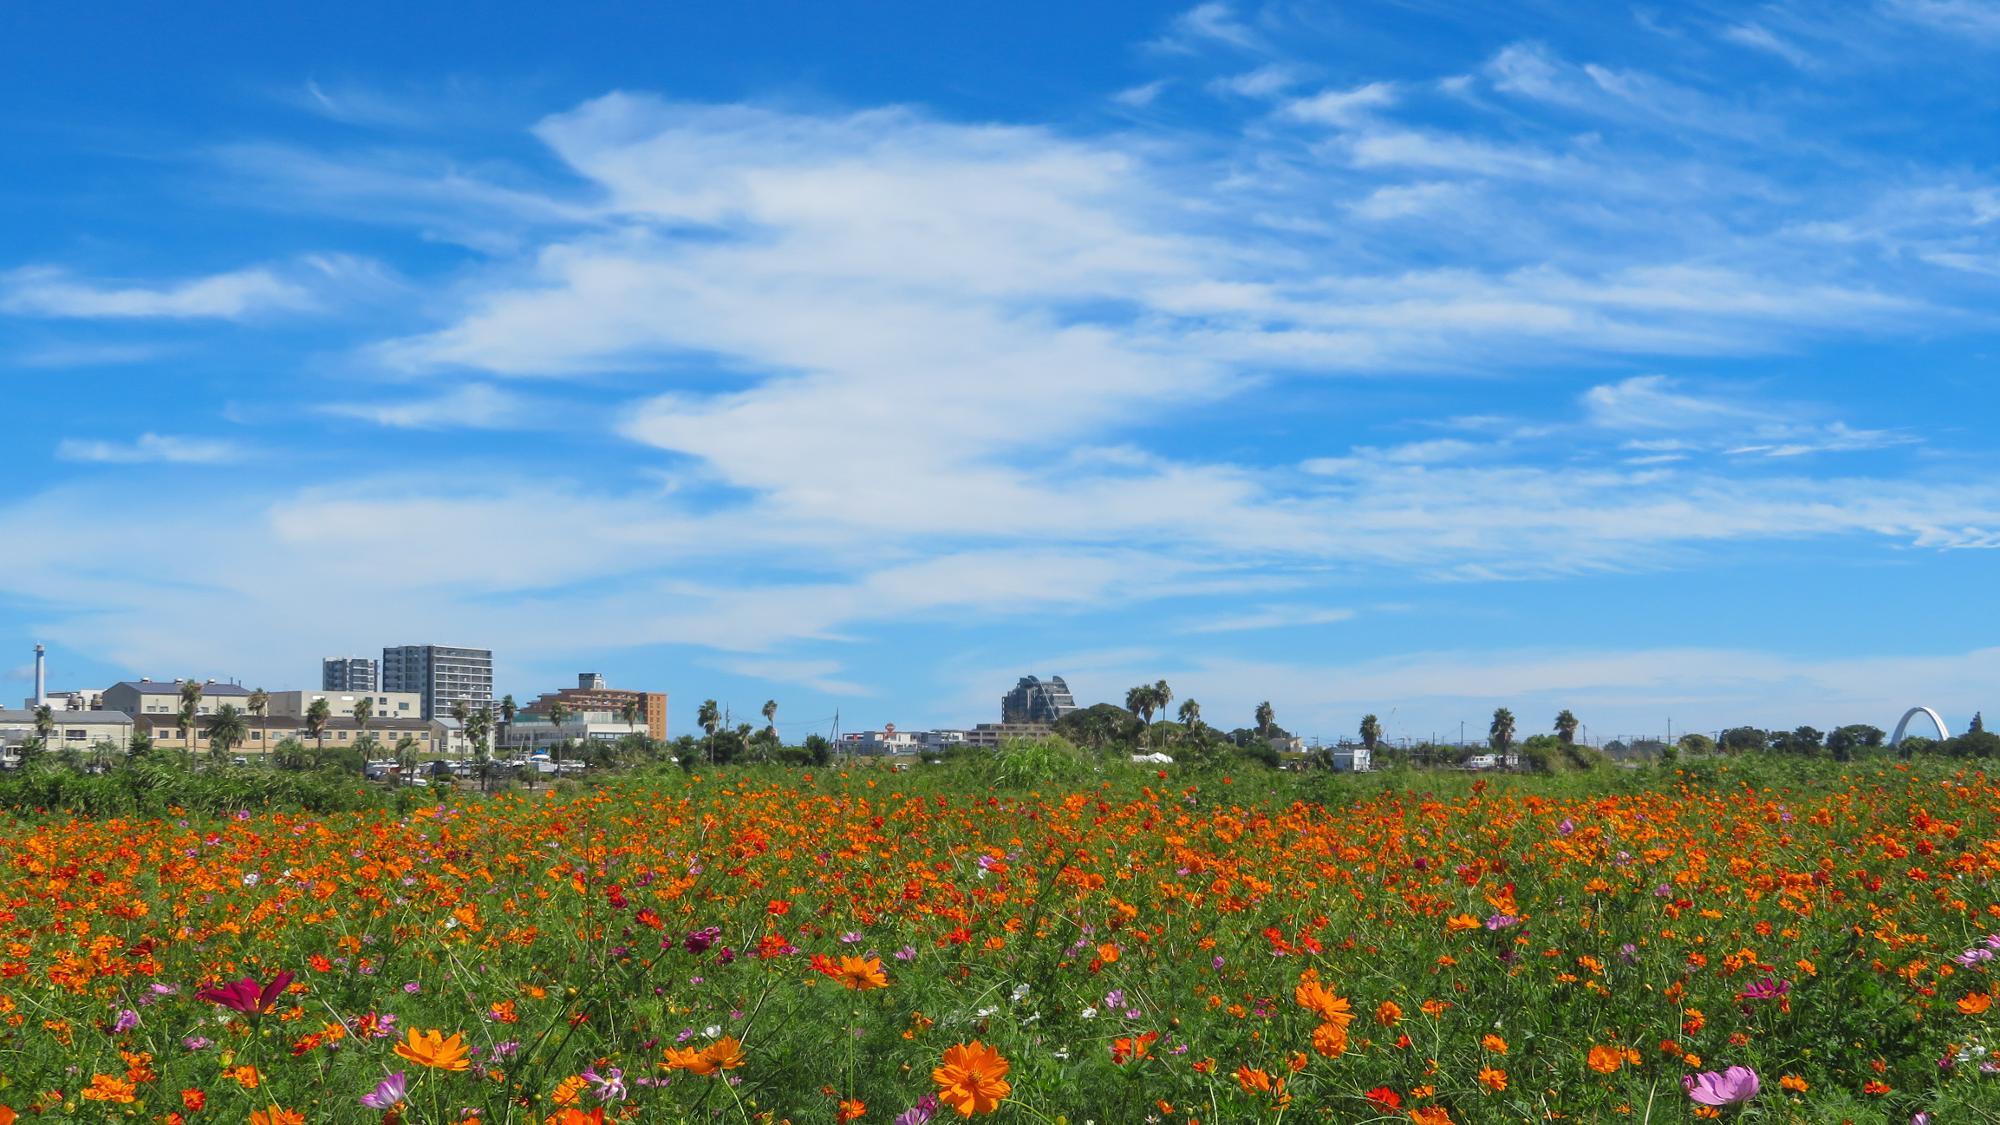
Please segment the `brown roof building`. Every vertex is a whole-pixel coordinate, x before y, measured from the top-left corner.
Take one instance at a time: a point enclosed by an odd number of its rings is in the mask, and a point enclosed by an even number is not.
[[[616,715],[627,702],[637,703],[640,718],[652,740],[667,741],[667,693],[651,692],[608,688],[603,677],[595,673],[583,673],[578,675],[578,686],[541,695],[520,710],[538,717],[547,717],[549,705],[560,701],[572,714],[605,713]]]

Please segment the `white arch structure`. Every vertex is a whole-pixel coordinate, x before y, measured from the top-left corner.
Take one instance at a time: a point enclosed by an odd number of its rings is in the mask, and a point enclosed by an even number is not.
[[[1931,720],[1938,732],[1939,739],[1943,740],[1950,737],[1944,721],[1937,711],[1927,706],[1917,706],[1909,709],[1897,724],[1889,742],[1890,746],[1898,745],[1905,736],[1908,725],[1913,718],[1921,714],[1926,716]]]

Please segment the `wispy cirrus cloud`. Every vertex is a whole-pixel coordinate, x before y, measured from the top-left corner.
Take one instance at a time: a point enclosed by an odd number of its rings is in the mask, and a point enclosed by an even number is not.
[[[82,280],[57,267],[29,267],[0,276],[0,312],[21,316],[95,319],[146,318],[171,319],[234,319],[274,311],[299,311],[313,307],[315,301],[306,287],[281,277],[271,269],[258,267],[159,285],[135,285]]]
[[[97,439],[65,438],[57,444],[56,455],[60,460],[102,464],[219,464],[239,460],[247,454],[241,446],[228,441],[149,433],[127,442]]]
[[[325,414],[370,422],[382,426],[405,429],[505,429],[521,427],[534,421],[534,409],[529,398],[482,383],[472,383],[430,397],[406,397],[407,385],[381,387],[376,400],[332,403],[319,408]]]

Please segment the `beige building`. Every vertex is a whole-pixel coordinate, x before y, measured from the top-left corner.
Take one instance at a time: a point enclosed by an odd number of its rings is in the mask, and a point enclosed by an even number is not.
[[[996,748],[1004,741],[1015,738],[1039,738],[1049,736],[1053,731],[1053,726],[1047,723],[1033,722],[1004,722],[999,724],[981,723],[964,733],[964,744],[971,747]]]
[[[417,719],[370,719],[365,729],[350,716],[330,719],[318,738],[309,731],[303,717],[283,716],[245,717],[246,733],[242,742],[230,748],[230,755],[251,758],[270,753],[289,737],[309,747],[350,748],[370,736],[376,745],[375,754],[388,755],[406,734],[415,742],[415,753],[421,756],[445,755],[449,749],[446,729],[442,723]],[[177,727],[178,715],[138,715],[134,721],[138,732],[147,735],[159,749],[207,751],[211,748],[210,730],[214,715],[201,715],[191,740]]]
[[[107,710],[122,712],[135,718],[146,715],[177,714],[181,705],[182,680],[158,681],[143,679],[137,681],[126,681],[115,684],[102,693],[101,706]],[[199,714],[212,714],[224,704],[233,704],[240,710],[246,711],[250,691],[239,685],[212,681],[201,683],[202,693],[198,703]]]
[[[350,719],[359,700],[366,698],[372,700],[372,719],[421,718],[421,694],[413,692],[361,692],[322,690],[316,691],[295,690],[268,693],[267,715],[278,717],[303,717],[315,700],[326,699],[332,716]]]
[[[122,753],[127,747],[134,729],[134,720],[125,713],[113,711],[74,711],[52,708],[51,716],[54,726],[47,743],[47,750],[52,753],[68,749],[87,752],[101,744],[108,743]],[[11,768],[18,759],[18,746],[37,735],[34,709],[9,710],[0,710],[0,765]]]

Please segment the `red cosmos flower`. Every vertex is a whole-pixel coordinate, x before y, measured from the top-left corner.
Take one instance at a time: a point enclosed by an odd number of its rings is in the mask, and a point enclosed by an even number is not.
[[[280,971],[270,982],[260,987],[255,978],[246,978],[219,987],[198,991],[196,997],[245,1014],[256,1015],[268,1010],[295,977],[291,971]]]
[[[1399,1109],[1403,1100],[1401,1096],[1391,1088],[1384,1086],[1379,1086],[1366,1092],[1365,1096],[1368,1101],[1381,1110],[1387,1112],[1392,1112]]]

